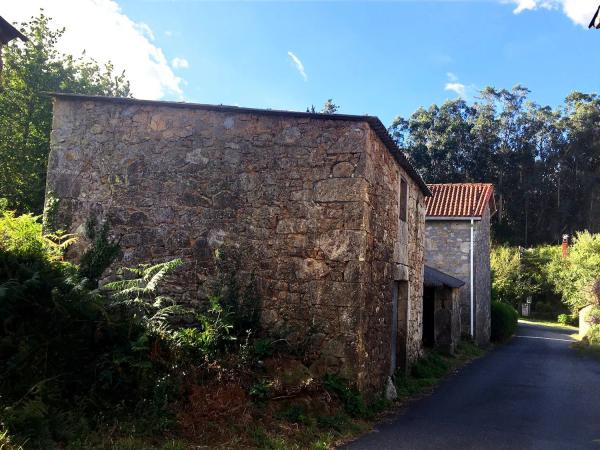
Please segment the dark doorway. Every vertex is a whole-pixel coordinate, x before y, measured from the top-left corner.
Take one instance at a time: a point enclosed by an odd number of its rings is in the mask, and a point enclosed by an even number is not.
[[[425,287],[423,297],[423,345],[428,348],[434,347],[435,343],[435,328],[434,324],[435,306],[435,288],[431,287]]]

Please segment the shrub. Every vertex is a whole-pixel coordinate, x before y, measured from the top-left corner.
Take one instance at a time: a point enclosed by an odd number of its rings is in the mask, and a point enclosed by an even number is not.
[[[600,307],[596,306],[594,306],[589,312],[586,317],[585,320],[592,325],[600,325]]]
[[[180,369],[156,349],[170,345],[158,331],[150,327],[138,316],[138,309],[125,307],[115,309],[102,292],[88,289],[74,266],[55,260],[34,246],[35,251],[18,251],[19,248],[31,249],[28,239],[24,244],[12,242],[14,252],[0,250],[0,315],[4,323],[0,330],[0,365],[2,372],[0,379],[0,413],[3,423],[11,433],[27,440],[29,448],[52,448],[55,442],[69,442],[74,436],[92,428],[105,420],[115,420],[126,412],[136,417],[137,428],[162,429],[169,425],[170,416],[167,407],[177,393],[176,384]]]
[[[585,342],[591,345],[600,345],[600,325],[595,324],[591,326],[586,334],[587,335],[583,338]]]
[[[499,342],[504,341],[513,335],[517,327],[518,319],[518,312],[511,306],[509,304],[495,301],[491,306],[491,337],[492,341]]]
[[[578,318],[574,316],[571,314],[559,314],[557,318],[557,322],[561,324],[566,325],[576,326],[578,322]]]
[[[86,236],[91,242],[91,244],[81,257],[79,272],[81,276],[87,279],[90,288],[94,288],[98,286],[98,281],[102,275],[106,270],[119,256],[121,252],[119,241],[109,238],[109,226],[107,222],[99,225],[95,216],[91,216],[86,223]]]
[[[570,307],[573,312],[593,302],[595,297],[594,290],[596,280],[600,278],[600,233],[592,234],[586,231],[577,234],[572,245],[569,250],[568,258],[564,259],[560,257],[555,258],[551,264],[549,273],[557,291],[561,294],[564,302]]]
[[[57,234],[43,235],[39,216],[35,216],[28,214],[18,216],[12,211],[5,210],[0,207],[0,251],[7,252],[25,258],[34,258],[50,260],[55,260],[60,259],[65,248],[75,240],[72,235],[63,235]]]
[[[345,410],[350,416],[359,418],[368,416],[368,410],[363,398],[357,390],[349,385],[348,381],[336,375],[330,374],[326,374],[323,379],[323,385],[326,390],[336,395],[343,405]]]

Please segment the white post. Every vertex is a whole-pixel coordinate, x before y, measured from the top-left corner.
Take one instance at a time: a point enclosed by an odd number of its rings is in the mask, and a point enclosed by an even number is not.
[[[470,241],[470,333],[471,337],[474,337],[474,220],[475,219],[471,218]]]

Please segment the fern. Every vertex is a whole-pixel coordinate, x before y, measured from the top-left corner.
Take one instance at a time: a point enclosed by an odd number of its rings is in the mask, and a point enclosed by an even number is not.
[[[162,331],[169,330],[172,324],[173,319],[192,314],[190,309],[176,304],[172,298],[159,294],[160,287],[165,278],[184,263],[179,259],[173,260],[153,265],[144,264],[134,268],[124,268],[121,272],[122,277],[127,272],[129,276],[137,274],[137,278],[120,280],[105,284],[102,289],[110,292],[111,301],[110,306],[115,307],[121,307],[133,312],[137,319],[145,325],[156,330],[159,326]]]

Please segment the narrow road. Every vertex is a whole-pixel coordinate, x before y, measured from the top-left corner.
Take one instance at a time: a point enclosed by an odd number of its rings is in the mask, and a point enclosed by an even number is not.
[[[442,449],[566,449],[600,449],[600,361],[579,355],[571,346],[571,331],[557,328],[520,324],[516,335],[510,342],[471,364],[441,384],[434,394],[411,405],[405,412],[378,425],[375,431],[343,447],[348,450],[421,449],[425,450]]]

